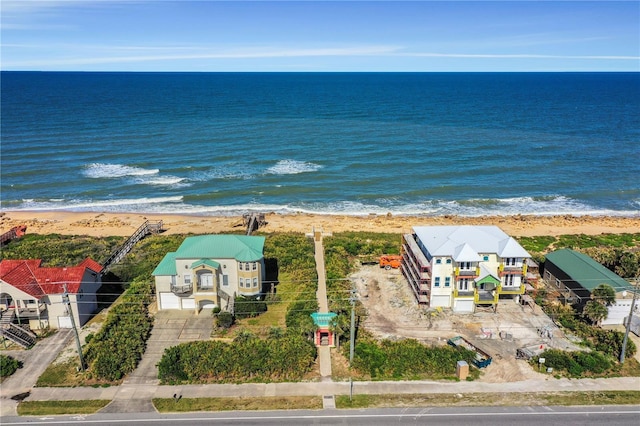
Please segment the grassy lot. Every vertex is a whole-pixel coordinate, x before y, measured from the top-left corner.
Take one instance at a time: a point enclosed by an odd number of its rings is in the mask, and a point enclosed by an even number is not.
[[[276,301],[267,301],[267,311],[256,317],[237,320],[233,327],[227,332],[220,330],[214,330],[214,337],[221,337],[221,336],[233,338],[239,332],[243,330],[247,330],[258,336],[265,337],[272,327],[279,327],[284,330],[286,329],[285,318],[289,306],[297,297],[300,292],[299,286],[291,279],[287,273],[280,273],[276,296]]]
[[[123,380],[110,382],[104,380],[100,381],[93,378],[89,372],[84,373],[77,371],[79,364],[78,358],[76,358],[63,363],[54,363],[50,364],[42,375],[38,379],[36,383],[36,387],[64,387],[87,386],[102,386],[119,385]]]
[[[17,408],[18,415],[23,416],[36,416],[51,415],[74,414],[92,414],[97,412],[111,402],[110,400],[82,400],[60,401],[56,400],[54,401],[26,401],[20,402]]]
[[[182,398],[177,401],[172,398],[155,398],[152,401],[157,410],[162,413],[175,412],[185,412],[204,411],[269,410],[310,409],[322,409],[322,396],[293,396],[291,397],[284,397],[228,398]]]
[[[486,394],[482,393],[460,394],[437,394],[377,395],[355,395],[351,401],[347,395],[336,396],[336,408],[352,408],[385,407],[456,406],[519,406],[523,404],[529,406],[570,405],[632,405],[640,403],[640,391],[603,391],[601,392],[551,392],[537,393],[533,392],[521,393],[496,393]]]
[[[374,407],[388,407],[455,406],[519,406],[525,404],[529,406],[616,405],[634,405],[640,402],[640,391],[601,391],[599,392],[553,392],[537,393],[533,392],[519,393],[493,393],[489,395],[484,393],[458,394],[413,394],[373,395],[354,395],[352,400],[346,395],[336,396],[336,409],[356,409]],[[183,398],[177,401],[171,398],[154,399],[153,404],[160,413],[178,412],[211,411],[256,410],[306,409],[322,409],[322,397],[314,397],[269,397],[247,398]]]

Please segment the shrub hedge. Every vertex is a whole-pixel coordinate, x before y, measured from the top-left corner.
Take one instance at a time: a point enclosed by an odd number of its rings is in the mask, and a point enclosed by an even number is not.
[[[159,377],[164,383],[174,383],[187,382],[191,383],[226,382],[258,382],[293,381],[302,379],[306,373],[310,371],[316,358],[316,349],[311,342],[299,335],[291,333],[280,336],[274,336],[269,339],[263,340],[249,334],[230,343],[219,341],[204,341],[190,342],[167,348],[158,365]]]
[[[85,359],[90,368],[90,372],[100,379],[112,381],[119,380],[135,369],[142,356],[153,325],[153,319],[149,314],[149,306],[153,301],[154,286],[149,279],[137,279],[131,283],[127,291],[123,294],[122,301],[111,309],[102,327],[84,347]]]
[[[385,340],[378,342],[371,339],[363,339],[355,344],[353,367],[361,373],[368,373],[372,378],[381,380],[390,379],[404,379],[408,380],[424,378],[438,379],[455,377],[457,361],[464,360],[471,365],[475,353],[464,348],[448,346],[427,346],[414,339],[409,339],[397,341]],[[348,351],[348,345],[344,345],[344,352]]]

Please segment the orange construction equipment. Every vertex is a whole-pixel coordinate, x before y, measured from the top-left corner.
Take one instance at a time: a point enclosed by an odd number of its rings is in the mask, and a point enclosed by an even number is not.
[[[402,256],[398,255],[384,255],[380,257],[379,264],[381,268],[386,268],[384,269],[389,270],[392,268],[396,269],[400,267],[401,264]]]

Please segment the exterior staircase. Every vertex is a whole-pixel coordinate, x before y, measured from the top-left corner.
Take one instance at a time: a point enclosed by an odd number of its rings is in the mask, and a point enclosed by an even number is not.
[[[36,335],[27,328],[12,323],[15,317],[15,309],[9,309],[2,313],[0,320],[0,335],[26,348],[33,346],[36,342]]]
[[[134,233],[131,237],[130,237],[116,250],[112,253],[108,259],[103,262],[103,268],[100,274],[104,275],[111,266],[121,261],[126,256],[136,243],[148,235],[153,234],[157,234],[163,231],[163,221],[152,222],[147,219]]]

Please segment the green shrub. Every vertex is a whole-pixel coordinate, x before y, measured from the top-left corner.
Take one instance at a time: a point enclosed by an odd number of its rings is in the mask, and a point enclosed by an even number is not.
[[[20,362],[13,358],[12,357],[0,354],[0,378],[5,378],[12,375],[20,366]]]
[[[148,307],[153,302],[154,286],[149,280],[139,279],[132,283],[122,297],[122,302],[111,309],[102,327],[85,346],[85,359],[93,373],[99,378],[111,381],[119,380],[135,369],[145,350],[146,341],[150,335],[153,324],[153,320],[149,313]]]
[[[572,377],[581,377],[587,373],[592,373],[597,375],[601,375],[614,367],[614,363],[610,357],[599,352],[567,352],[555,349],[548,349],[530,362],[534,366],[538,365],[540,358],[545,358],[545,367],[550,367],[558,372],[565,371]]]
[[[234,305],[234,315],[239,319],[250,318],[255,317],[267,311],[267,306],[266,302],[262,301],[257,297],[239,296],[235,298]]]
[[[189,382],[193,383],[216,382],[263,382],[300,380],[313,367],[316,356],[316,349],[307,339],[295,334],[286,334],[263,341],[250,333],[241,336],[230,343],[218,341],[202,341],[185,343],[167,349],[158,365],[159,377],[164,383]]]
[[[223,328],[226,329],[230,328],[233,325],[234,321],[234,317],[231,313],[226,311],[222,311],[215,315],[216,323],[217,327]]]
[[[405,379],[409,380],[419,378],[446,378],[455,376],[457,361],[464,360],[471,364],[476,353],[465,349],[449,346],[430,346],[424,345],[414,339],[408,339],[397,341],[384,340],[380,342],[365,339],[356,343],[354,350],[354,368],[359,371],[368,373],[372,378],[383,379]],[[344,345],[343,350],[348,351],[348,345]]]

